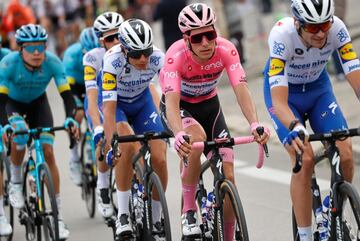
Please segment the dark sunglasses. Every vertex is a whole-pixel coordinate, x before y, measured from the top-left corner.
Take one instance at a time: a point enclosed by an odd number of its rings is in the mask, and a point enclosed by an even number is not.
[[[153,47],[151,47],[143,50],[136,50],[128,51],[127,54],[128,57],[136,59],[140,59],[143,54],[145,57],[149,57],[153,52]]]
[[[320,30],[325,33],[326,32],[331,28],[332,24],[333,21],[331,20],[328,21],[320,24],[302,24],[302,26],[301,26],[304,30],[305,31],[314,34],[318,33]]]
[[[190,38],[190,42],[193,44],[197,44],[201,43],[204,36],[206,37],[208,41],[211,41],[217,38],[217,34],[215,30],[211,30],[211,31],[204,32],[197,34],[191,35]]]
[[[23,46],[23,49],[27,50],[26,51],[26,52],[31,53],[33,54],[37,49],[38,53],[43,53],[45,50],[46,46],[43,44],[40,45],[31,45]]]
[[[116,33],[114,34],[103,37],[103,39],[104,41],[110,43],[108,42],[112,42],[116,39],[117,40],[119,40],[118,34]]]

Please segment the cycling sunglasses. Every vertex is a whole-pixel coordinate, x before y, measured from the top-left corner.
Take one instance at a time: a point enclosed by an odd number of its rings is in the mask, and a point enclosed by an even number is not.
[[[190,42],[193,44],[197,44],[201,43],[204,36],[206,37],[208,41],[211,41],[217,38],[217,34],[215,30],[211,30],[211,31],[204,32],[192,35],[190,35]]]
[[[104,41],[109,43],[114,41],[115,39],[118,40],[119,40],[119,38],[118,33],[116,33],[111,35],[105,36],[103,38]]]
[[[136,50],[128,51],[127,54],[128,57],[136,59],[140,59],[143,54],[145,57],[149,57],[153,52],[153,47],[151,47],[143,50]]]
[[[326,32],[331,28],[333,21],[331,20],[328,21],[320,24],[302,24],[302,26],[301,26],[304,30],[305,31],[314,34],[318,33],[320,30],[325,33]]]
[[[37,49],[38,53],[43,53],[45,50],[46,46],[43,44],[39,45],[31,45],[23,46],[23,49],[27,50],[26,51],[26,52],[33,54]]]

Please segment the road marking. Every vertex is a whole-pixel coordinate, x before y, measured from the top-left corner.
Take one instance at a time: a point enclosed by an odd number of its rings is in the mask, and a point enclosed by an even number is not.
[[[235,168],[235,172],[245,176],[249,176],[253,178],[269,181],[285,185],[290,185],[291,175],[290,171],[285,171],[269,167],[263,167],[259,169],[254,166],[248,166],[246,167],[240,167],[242,168],[237,167]],[[318,185],[320,186],[320,190],[325,191],[325,190],[329,190],[329,181],[323,179],[317,178]],[[244,161],[235,160],[235,163],[240,162],[240,163],[244,163]]]

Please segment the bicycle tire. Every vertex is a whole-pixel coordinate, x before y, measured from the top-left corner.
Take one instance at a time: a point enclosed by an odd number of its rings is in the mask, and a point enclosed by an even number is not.
[[[56,201],[55,196],[54,186],[52,176],[46,163],[43,163],[40,169],[40,173],[39,174],[41,178],[40,181],[40,186],[42,195],[40,199],[42,207],[42,211],[40,211],[40,215],[42,218],[42,225],[44,237],[44,241],[60,241],[59,235],[58,216],[58,210]],[[47,192],[47,196],[49,199],[49,204],[52,210],[48,210],[46,201],[45,193],[46,195],[45,189]]]
[[[38,241],[42,241],[41,226],[41,221],[40,217],[37,212],[37,208],[36,195],[35,197],[31,195],[30,187],[29,182],[30,184],[30,174],[29,165],[30,159],[28,159],[24,166],[23,190],[23,192],[25,203],[24,207],[19,211],[19,215],[20,223],[25,226],[25,236],[28,241],[36,239]],[[25,214],[24,216],[21,214]]]
[[[84,133],[81,143],[81,157],[80,155],[81,160],[82,172],[81,170],[82,178],[82,182],[81,186],[82,192],[82,197],[86,204],[86,208],[89,216],[90,218],[94,218],[95,214],[96,202],[96,172],[93,166],[93,161],[92,152],[90,157],[87,151],[86,152],[87,145],[92,145],[91,140],[87,139],[88,137],[88,133]]]
[[[343,240],[346,241],[352,241],[356,240],[356,241],[360,240],[358,230],[360,230],[360,199],[359,195],[357,191],[353,185],[345,181],[339,187],[339,194],[341,198],[339,204],[341,208],[342,212],[341,217],[341,222],[343,226],[344,235]],[[332,237],[336,238],[335,232],[335,226],[336,220],[332,220],[332,224],[331,229],[332,230],[330,240],[336,240],[331,238]],[[351,217],[348,216],[350,213]],[[347,207],[348,203],[350,205]]]
[[[158,191],[158,195],[159,195],[162,212],[161,217],[162,230],[157,234],[164,237],[166,241],[172,241],[170,221],[167,203],[165,193],[162,184],[158,175],[153,171],[149,176],[149,178],[146,189],[148,190],[147,195],[144,201],[145,206],[144,211],[143,223],[144,231],[143,240],[151,240],[153,236],[153,232],[152,213],[151,211],[152,205],[151,201],[152,199],[154,187]],[[147,227],[146,220],[149,220],[150,227]],[[148,211],[147,213],[145,209],[147,207]]]
[[[14,209],[10,203],[9,199],[8,188],[8,184],[9,186],[11,176],[10,171],[10,167],[9,160],[5,155],[5,153],[0,153],[0,159],[1,157],[0,164],[0,170],[3,175],[2,186],[3,184],[3,203],[4,209],[6,216],[9,220],[9,222],[12,228],[12,233],[4,238],[6,239],[4,240],[11,241],[13,236],[14,230]]]
[[[219,190],[220,197],[216,198],[216,200],[224,200],[225,196],[228,195],[233,211],[236,220],[234,238],[233,240],[240,241],[249,241],[249,236],[245,216],[244,210],[241,202],[240,197],[234,184],[228,180],[225,179],[220,185]],[[221,240],[221,237],[224,237],[223,226],[224,228],[224,221],[223,219],[224,209],[222,204],[220,209],[215,210],[214,229],[214,241]]]

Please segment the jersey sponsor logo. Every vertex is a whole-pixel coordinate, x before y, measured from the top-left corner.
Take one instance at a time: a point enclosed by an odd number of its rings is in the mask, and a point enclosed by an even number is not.
[[[116,79],[114,75],[109,73],[104,73],[103,78],[102,88],[105,90],[112,90],[116,88]]]
[[[352,72],[354,70],[360,70],[360,64],[356,64],[348,67],[349,68],[349,72]]]
[[[150,64],[152,64],[156,66],[158,66],[160,62],[160,58],[162,57],[158,56],[151,56],[150,59]]]
[[[272,87],[277,85],[281,82],[280,81],[278,78],[276,79],[268,81],[270,82],[269,85],[270,83],[270,87]]]
[[[241,64],[240,66],[240,63],[234,63],[236,64],[231,64],[229,69],[231,70],[229,71],[233,71],[240,68]]]
[[[86,59],[87,62],[92,63],[96,62],[96,57],[90,54],[87,54]]]
[[[171,58],[170,58],[167,60],[168,64],[171,64],[175,61]]]
[[[273,47],[273,53],[276,55],[283,56],[284,51],[285,49],[285,45],[283,43],[279,43],[275,41]]]
[[[84,71],[84,77],[85,81],[92,80],[94,80],[96,77],[96,71],[94,70],[95,69],[89,66],[85,66]]]
[[[116,69],[121,67],[122,65],[120,58],[121,57],[118,58],[111,62],[112,66]]]
[[[335,110],[336,110],[338,106],[336,102],[332,102],[328,107],[330,109],[331,109],[332,114],[336,115],[335,114]]]
[[[283,60],[276,58],[272,58],[270,63],[269,74],[270,77],[277,75],[283,75],[284,73],[285,62]]]
[[[209,70],[214,68],[214,69],[223,67],[223,65],[221,61],[219,59],[219,61],[212,63],[211,63],[207,65],[201,66],[201,70]]]
[[[165,78],[168,78],[173,79],[178,78],[178,71],[173,72],[169,72],[167,70],[164,74]]]
[[[107,100],[112,99],[112,98],[114,94],[111,92],[105,92],[107,93],[103,93],[103,100]]]
[[[303,55],[304,54],[304,50],[300,48],[295,48],[295,53],[298,55]]]
[[[353,48],[352,43],[347,43],[339,49],[339,52],[343,63],[345,63],[352,60],[356,59],[357,57],[356,53]]]
[[[174,90],[172,86],[169,85],[164,88],[164,93],[166,94],[168,92],[173,92]]]
[[[336,35],[339,40],[341,43],[345,41],[349,38],[349,36],[346,30],[344,29],[346,28],[342,28],[337,34],[338,35]]]

